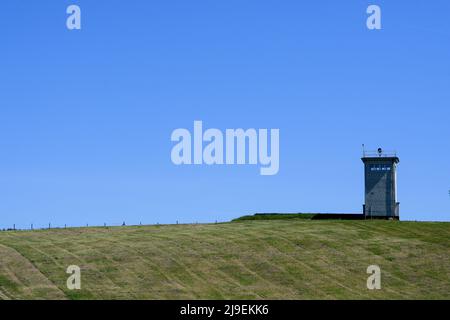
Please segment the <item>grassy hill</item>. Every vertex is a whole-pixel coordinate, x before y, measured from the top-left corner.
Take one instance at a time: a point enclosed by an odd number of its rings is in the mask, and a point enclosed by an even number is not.
[[[425,299],[450,298],[450,223],[437,223],[382,221],[314,221],[302,219],[281,220],[246,220],[223,224],[150,226],[134,227],[57,229],[52,230],[0,232],[0,299],[46,298],[55,299],[107,299],[111,298],[140,299],[368,299]],[[66,287],[66,268],[70,265],[80,265],[82,272],[82,291],[69,291]],[[373,264],[380,265],[382,273],[382,289],[371,291],[366,288],[367,267]]]

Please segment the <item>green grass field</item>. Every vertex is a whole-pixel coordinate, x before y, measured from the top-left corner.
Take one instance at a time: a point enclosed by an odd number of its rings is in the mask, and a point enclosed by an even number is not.
[[[220,224],[179,225],[101,228],[85,228],[0,232],[0,299],[450,299],[450,223],[400,222],[392,221],[313,221],[302,219],[282,220],[249,220]],[[82,290],[71,291],[66,288],[66,268],[70,265],[80,265],[82,274]],[[381,266],[382,290],[368,290],[366,268],[373,264]]]

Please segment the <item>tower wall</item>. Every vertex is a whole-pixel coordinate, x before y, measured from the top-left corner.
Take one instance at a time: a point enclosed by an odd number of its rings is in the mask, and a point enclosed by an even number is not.
[[[396,180],[396,167],[399,160],[397,157],[367,157],[362,159],[365,165],[365,198],[364,213],[367,218],[390,218],[399,219],[399,205],[397,201]]]

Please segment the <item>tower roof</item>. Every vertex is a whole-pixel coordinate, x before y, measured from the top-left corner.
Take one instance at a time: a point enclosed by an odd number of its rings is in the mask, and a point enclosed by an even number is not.
[[[374,151],[363,151],[362,161],[364,162],[369,161],[389,161],[389,160],[396,163],[399,163],[399,159],[395,151],[385,151],[380,148],[378,150]]]
[[[374,157],[373,156],[369,157],[362,157],[361,159],[363,162],[376,161],[384,162],[389,161],[396,163],[399,163],[400,161],[398,157],[396,156],[378,156]]]

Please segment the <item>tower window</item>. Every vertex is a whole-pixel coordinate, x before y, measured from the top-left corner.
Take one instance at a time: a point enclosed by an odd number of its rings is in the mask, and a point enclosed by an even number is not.
[[[384,164],[383,165],[379,164],[379,165],[374,164],[369,166],[370,171],[391,171],[392,169],[392,167],[390,165]]]

